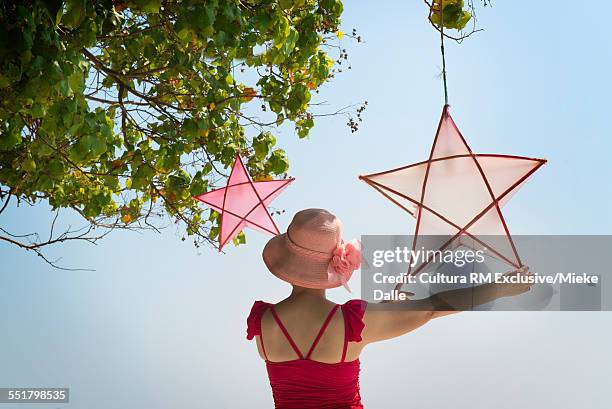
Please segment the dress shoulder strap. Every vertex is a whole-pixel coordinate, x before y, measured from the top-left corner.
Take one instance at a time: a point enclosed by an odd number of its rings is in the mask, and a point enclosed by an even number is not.
[[[339,305],[336,304],[331,310],[326,318],[313,343],[306,356],[306,359],[309,359],[312,353],[316,347],[320,339],[327,328],[331,320],[338,309]]]
[[[273,305],[270,305],[270,309],[272,313],[274,319],[281,330],[290,344],[293,349],[296,353],[298,355],[299,359],[304,359],[304,358],[301,352],[289,334],[287,330],[278,316]]]

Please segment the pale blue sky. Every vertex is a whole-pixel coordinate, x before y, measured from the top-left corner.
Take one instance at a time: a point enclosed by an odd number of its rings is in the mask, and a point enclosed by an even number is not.
[[[226,256],[209,249],[196,250],[170,227],[162,234],[115,233],[98,246],[66,245],[50,253],[69,265],[96,268],[95,272],[54,271],[34,256],[0,243],[0,386],[71,386],[71,408],[270,408],[272,400],[264,368],[252,344],[245,340],[245,318],[254,299],[277,301],[286,295],[289,287],[267,273],[259,255],[267,237],[255,232],[248,234],[248,246],[228,248]],[[550,162],[506,205],[505,214],[513,234],[612,234],[611,140],[609,101],[611,90],[612,53],[607,18],[612,12],[610,2],[496,2],[493,8],[479,9],[479,25],[486,30],[459,44],[447,43],[448,78],[452,114],[475,152],[504,153],[547,158]],[[298,179],[274,203],[288,212],[276,220],[283,230],[294,212],[305,207],[325,207],[342,217],[347,239],[363,234],[410,234],[415,222],[356,178],[359,174],[392,168],[427,158],[443,102],[440,78],[439,38],[425,20],[426,11],[422,1],[345,2],[344,31],[349,32],[355,26],[367,42],[358,46],[346,40],[352,69],[339,76],[321,95],[332,109],[367,99],[369,103],[360,132],[351,135],[342,117],[319,120],[308,141],[300,140],[287,128],[278,139],[291,158],[290,174]],[[440,320],[403,338],[368,347],[363,354],[362,390],[366,407],[472,408],[608,408],[609,402],[612,333],[609,313],[466,313]],[[12,208],[0,216],[1,224],[22,232],[48,227],[49,210],[42,206],[33,210]],[[350,297],[342,288],[329,293],[338,303]],[[352,286],[358,290],[358,274]]]

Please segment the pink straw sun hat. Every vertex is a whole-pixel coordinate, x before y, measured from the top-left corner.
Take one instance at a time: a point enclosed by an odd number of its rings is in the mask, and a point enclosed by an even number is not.
[[[341,237],[342,223],[334,214],[322,209],[305,209],[295,214],[286,232],[270,239],[264,248],[262,256],[267,268],[277,277],[291,284],[303,287],[317,289],[329,289],[343,285],[348,289],[346,284],[355,269],[360,268],[361,258],[361,247],[358,240],[344,242]]]

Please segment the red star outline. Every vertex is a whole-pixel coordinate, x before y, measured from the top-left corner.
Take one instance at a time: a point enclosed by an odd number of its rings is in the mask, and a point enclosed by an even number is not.
[[[193,198],[204,203],[221,213],[219,237],[219,253],[227,242],[243,229],[238,230],[240,226],[250,225],[276,236],[281,233],[267,209],[266,200],[278,194],[282,190],[295,180],[295,178],[261,181],[253,181],[245,166],[239,154],[237,154],[229,177],[226,186],[222,188],[212,190]],[[243,185],[250,185],[253,193],[257,196],[257,203],[248,211],[244,215],[240,215],[226,208],[229,188]],[[264,208],[267,219],[271,223],[272,229],[248,217],[260,206]],[[223,221],[224,215],[226,213],[239,219],[228,234],[224,238]],[[271,184],[277,184],[279,185],[262,198],[259,187]],[[223,199],[221,205],[212,200],[207,199],[207,196],[214,196],[219,192],[223,192]],[[235,177],[242,177],[235,172],[238,168],[247,179],[247,181],[235,183],[232,182]]]

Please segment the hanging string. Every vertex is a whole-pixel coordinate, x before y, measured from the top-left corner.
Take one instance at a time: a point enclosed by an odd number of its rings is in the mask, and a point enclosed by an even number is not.
[[[448,105],[448,94],[446,72],[445,50],[444,45],[444,37],[443,4],[443,0],[439,0],[440,26],[440,38],[441,44],[442,66],[442,72],[444,91],[445,105]]]

